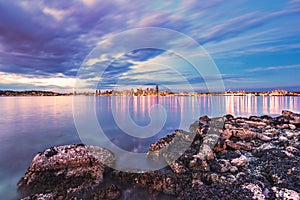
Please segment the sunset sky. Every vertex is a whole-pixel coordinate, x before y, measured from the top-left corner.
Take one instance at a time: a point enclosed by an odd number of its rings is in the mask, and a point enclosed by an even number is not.
[[[101,42],[121,32],[136,28],[151,27],[160,27],[180,32],[193,39],[203,47],[216,65],[222,77],[226,89],[236,90],[241,89],[259,91],[279,88],[283,89],[300,91],[300,25],[300,0],[268,0],[264,1],[258,0],[225,1],[220,0],[200,1],[196,0],[186,1],[134,1],[116,0],[108,1],[86,0],[63,1],[59,0],[43,1],[34,0],[12,1],[0,0],[0,89],[24,90],[35,89],[41,90],[72,91],[80,67],[95,47],[100,46]],[[182,89],[186,86],[175,76],[170,68],[164,66],[168,65],[183,77],[194,87],[200,91],[204,91],[207,81],[200,77],[185,63],[171,53],[172,49],[146,49],[118,54],[119,58],[111,57],[107,54],[102,54],[98,57],[107,61],[92,63],[100,66],[110,61],[112,62],[100,79],[90,73],[85,80],[97,80],[100,89],[105,88],[137,87],[154,84],[159,81],[163,85]],[[150,38],[137,36],[136,41],[149,39]],[[186,47],[189,54],[197,51]],[[175,38],[176,42],[182,44],[179,38]],[[208,81],[215,81],[212,77]],[[86,90],[90,89],[87,83]]]

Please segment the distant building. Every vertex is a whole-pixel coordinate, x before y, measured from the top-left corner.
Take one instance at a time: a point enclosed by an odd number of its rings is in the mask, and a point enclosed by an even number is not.
[[[156,95],[160,94],[159,93],[159,88],[158,84],[156,84],[155,91]]]
[[[271,92],[270,95],[271,96],[283,96],[287,94],[287,91],[285,90],[275,90]]]

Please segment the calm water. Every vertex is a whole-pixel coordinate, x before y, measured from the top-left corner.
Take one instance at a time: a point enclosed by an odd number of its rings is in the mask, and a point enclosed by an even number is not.
[[[16,199],[16,183],[23,175],[30,164],[34,155],[38,152],[55,145],[59,145],[77,143],[81,143],[82,133],[78,134],[74,121],[73,114],[74,109],[78,116],[86,117],[85,115],[88,109],[92,106],[98,122],[108,139],[116,145],[127,151],[136,152],[146,152],[150,144],[165,135],[170,133],[175,129],[181,128],[185,129],[201,115],[220,116],[230,113],[236,116],[263,115],[265,114],[272,115],[280,114],[282,109],[288,109],[296,112],[300,112],[300,97],[75,97],[77,103],[73,107],[72,100],[73,97],[0,97],[0,104],[0,195],[1,199]],[[139,138],[130,136],[127,132],[129,130],[138,130],[145,138]],[[159,122],[159,120],[155,121],[155,116],[163,120],[164,124]],[[159,115],[155,115],[155,111],[158,111]],[[154,133],[147,133],[153,131]]]

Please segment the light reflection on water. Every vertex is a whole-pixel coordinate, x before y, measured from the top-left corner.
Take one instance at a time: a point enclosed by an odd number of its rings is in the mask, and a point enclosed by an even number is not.
[[[86,104],[93,103],[97,114],[99,123],[103,128],[107,136],[116,144],[124,149],[136,152],[145,152],[151,143],[163,136],[170,133],[175,129],[180,128],[187,129],[189,125],[201,115],[216,116],[221,116],[228,113],[238,116],[261,115],[273,115],[280,114],[283,109],[291,110],[296,112],[300,112],[300,97],[264,97],[242,96],[210,97],[87,97],[77,96],[82,99],[82,103],[79,108],[81,112],[85,112]],[[24,174],[34,155],[38,152],[55,145],[61,145],[81,142],[76,130],[73,119],[72,110],[72,97],[2,97],[0,100],[0,172],[0,193],[1,199],[15,199],[16,184],[20,177]],[[167,115],[167,120],[161,131],[156,135],[147,139],[132,138],[122,132],[115,123],[111,112],[112,108],[122,117],[128,117],[123,115],[128,108],[130,112],[130,116],[138,126],[147,126],[150,122],[149,112],[154,104],[159,104],[165,107]]]
[[[291,111],[299,112],[299,97],[281,96],[283,97],[273,96],[269,96],[271,97],[265,96],[258,97],[252,96],[227,96],[225,97],[226,105],[226,109],[225,113],[230,113],[236,116],[262,115],[275,115],[280,114],[283,109],[293,110]]]

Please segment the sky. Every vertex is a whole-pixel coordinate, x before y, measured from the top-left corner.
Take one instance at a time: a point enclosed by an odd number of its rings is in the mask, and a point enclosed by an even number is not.
[[[41,1],[37,0],[9,1],[0,0],[0,90],[29,90],[33,89],[69,92],[78,86],[78,81],[82,90],[105,89],[116,89],[142,87],[151,87],[157,83],[172,90],[183,90],[191,88],[196,91],[208,91],[210,87],[218,90],[220,77],[226,90],[265,91],[263,90],[281,89],[300,91],[300,83],[299,79],[300,69],[300,0],[248,0],[234,1],[216,0],[204,1],[200,0],[180,1],[136,1],[116,0],[108,1],[86,0],[60,1],[62,0]],[[187,45],[187,37],[196,42],[198,46]],[[141,29],[152,30],[148,27],[156,27],[159,31],[146,31],[140,34]],[[137,47],[142,46],[146,48],[128,49],[125,45]],[[196,68],[191,60],[198,60]],[[211,70],[208,74],[200,70]],[[116,39],[120,34],[124,36]]]

